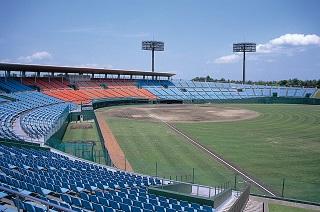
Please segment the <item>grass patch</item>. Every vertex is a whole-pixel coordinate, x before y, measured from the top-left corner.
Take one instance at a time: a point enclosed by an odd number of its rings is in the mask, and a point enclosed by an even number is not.
[[[66,130],[65,134],[63,138],[63,142],[76,141],[98,141],[100,142],[98,133],[96,125],[94,122],[90,122],[90,123],[92,126],[92,128],[82,129],[81,128],[73,129],[72,128],[80,124],[78,123],[69,123],[69,124]]]
[[[320,106],[304,105],[262,105],[217,105],[222,107],[229,106],[258,111],[261,115],[255,119],[232,122],[212,123],[176,123],[176,127],[190,135],[204,145],[209,148],[213,149],[248,172],[270,185],[281,193],[282,178],[286,178],[284,194],[287,197],[303,199],[313,201],[320,202],[320,171],[319,167],[320,161]]]
[[[181,180],[181,175],[184,182],[186,180],[191,181],[192,172],[192,168],[195,168],[195,183],[199,183],[209,185],[218,185],[228,181],[233,181],[234,177],[233,173],[222,166],[198,149],[187,143],[179,136],[166,127],[163,123],[159,123],[143,121],[138,121],[111,117],[107,117],[108,124],[134,170],[134,171],[150,175],[155,175],[156,171],[155,164],[158,163],[158,176],[175,179]]]
[[[82,158],[106,165],[106,160],[104,154],[104,150],[105,152],[104,146],[100,140],[96,124],[93,122],[89,122],[77,123],[71,122],[73,123],[69,123],[64,136],[62,140],[62,144],[65,152],[76,156]],[[82,123],[84,127],[91,123],[92,128],[81,128]],[[79,127],[80,124],[80,128]]]
[[[270,202],[268,206],[269,208],[269,212],[312,212],[315,210],[312,210],[300,208],[293,207],[281,205],[275,204],[270,204]]]

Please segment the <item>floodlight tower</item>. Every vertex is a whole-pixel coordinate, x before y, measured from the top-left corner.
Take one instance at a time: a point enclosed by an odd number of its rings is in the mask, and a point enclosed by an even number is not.
[[[154,52],[157,51],[164,51],[164,42],[160,41],[142,41],[142,50],[151,50],[152,52],[152,72],[154,72]]]
[[[234,43],[233,46],[233,52],[243,52],[243,85],[245,82],[245,58],[246,52],[256,52],[256,44],[254,43]]]

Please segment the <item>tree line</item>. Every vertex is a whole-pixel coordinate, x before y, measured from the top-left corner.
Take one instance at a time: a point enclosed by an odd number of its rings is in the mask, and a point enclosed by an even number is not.
[[[245,83],[247,84],[264,85],[277,86],[296,87],[316,87],[320,88],[320,79],[316,80],[302,80],[295,78],[293,79],[284,80],[272,81],[261,81],[263,80],[257,81],[252,81],[250,80]],[[239,80],[232,80],[223,78],[219,79],[215,79],[211,77],[209,75],[205,77],[196,77],[192,79],[192,81],[203,82],[216,82],[231,83],[235,83],[240,84],[243,82]]]

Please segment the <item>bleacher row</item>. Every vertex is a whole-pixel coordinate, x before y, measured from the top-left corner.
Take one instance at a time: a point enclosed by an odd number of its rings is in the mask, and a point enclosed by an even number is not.
[[[105,79],[93,79],[86,81],[70,82],[62,77],[54,78],[42,77],[40,78],[23,78],[22,81],[24,84],[38,87],[44,93],[51,96],[61,99],[65,101],[71,101],[78,104],[83,103],[85,104],[90,102],[95,99],[108,98],[124,98],[131,97],[153,99],[157,98],[153,94],[148,91],[144,89],[138,89],[136,85],[134,80],[129,80],[123,79],[119,80]]]
[[[144,80],[140,79],[136,80],[122,79],[91,79],[86,81],[70,82],[62,77],[51,78],[45,77],[37,78],[21,78],[20,82],[12,80],[5,81],[11,85],[17,85],[17,89],[10,90],[11,92],[20,91],[27,87],[29,89],[26,85],[31,85],[39,88],[43,93],[60,99],[66,101],[71,101],[77,104],[84,103],[88,103],[95,99],[108,98],[123,98],[130,97],[145,98],[153,100],[157,98],[168,100],[213,100],[236,99],[241,99],[259,97],[272,97],[275,93],[279,97],[293,97],[300,98],[313,95],[317,89],[313,88],[286,87],[268,86],[228,83],[202,82],[198,82],[183,80]],[[6,84],[2,78],[1,90],[2,84]],[[9,85],[6,85],[6,91],[8,91]]]
[[[115,88],[111,89],[93,88],[88,89],[72,90],[47,90],[43,91],[45,94],[61,99],[65,101],[71,101],[78,104],[83,103],[88,103],[95,99],[110,98],[122,98],[133,97],[140,98],[155,99],[154,95],[148,91],[144,89],[139,89],[136,87],[132,87],[128,88]]]
[[[55,126],[57,121],[61,115],[62,114],[66,112],[67,113],[72,110],[71,105],[72,104],[66,103],[58,103],[60,104],[56,104],[43,107],[39,107],[30,111],[26,113],[22,116],[21,123],[22,127],[27,134],[32,138],[42,138],[43,136],[48,134],[51,129]]]
[[[6,92],[13,92],[26,91],[30,91],[35,90],[23,84],[17,80],[10,79],[0,78],[0,90],[2,90]]]
[[[54,204],[77,211],[94,211],[101,212],[106,211],[114,212],[118,211],[135,212],[149,211],[172,212],[177,211],[200,212],[204,211],[209,212],[215,211],[212,207],[161,196],[157,196],[148,192],[149,185],[158,185],[162,183],[159,179],[147,176],[142,176],[84,162],[76,160],[72,160],[65,156],[48,151],[11,147],[0,145],[0,185],[27,195],[31,195]],[[12,201],[18,207],[28,211],[46,211],[45,206],[35,202],[15,198],[0,190],[0,201],[6,198],[6,202]]]
[[[316,92],[317,88],[307,88],[285,87],[268,86],[252,85],[245,85],[230,83],[199,82],[190,81],[182,80],[174,80],[170,81],[164,80],[160,81],[142,80],[138,80],[139,86],[148,90],[154,94],[160,99],[173,100],[191,100],[230,99],[239,99],[259,97],[272,97],[274,92],[279,97],[295,97],[299,98],[308,96],[307,94],[311,96]]]
[[[22,114],[27,114],[27,118],[29,114],[36,114],[38,117],[32,120],[30,119],[21,122],[22,128],[26,129],[30,129],[29,125],[32,121],[32,128],[36,131],[26,131],[30,136],[44,136],[47,131],[43,131],[43,125],[37,124],[39,120],[45,119],[44,115],[51,114],[48,116],[57,118],[63,111],[57,109],[57,107],[61,109],[59,105],[66,106],[66,105],[63,101],[53,97],[48,96],[42,93],[34,91],[29,91],[25,92],[21,92],[6,94],[2,94],[15,101],[7,101],[1,104],[0,105],[0,138],[6,139],[21,140],[21,136],[19,136],[19,132],[16,132],[13,127],[13,123],[14,119]],[[47,129],[54,127],[54,123],[51,124],[47,121],[46,126]],[[42,110],[46,111],[40,113],[38,112]],[[39,110],[34,111],[37,107]],[[33,132],[38,132],[34,135]],[[73,104],[68,103],[69,106]]]
[[[3,96],[1,97],[0,95],[0,104],[8,101],[7,99],[3,98]]]

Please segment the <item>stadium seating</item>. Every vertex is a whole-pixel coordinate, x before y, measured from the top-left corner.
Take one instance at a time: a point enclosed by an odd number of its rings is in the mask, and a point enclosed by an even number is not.
[[[41,108],[43,110],[47,111],[46,108],[48,106],[50,110],[54,105],[63,103],[63,101],[46,95],[39,92],[32,91],[30,92],[22,92],[6,94],[7,97],[16,100],[14,101],[8,101],[0,104],[0,124],[1,122],[0,131],[0,138],[18,140],[22,139],[17,135],[20,133],[15,132],[13,128],[13,123],[14,119],[24,113],[28,113],[32,114],[32,111],[37,108]],[[61,111],[57,110],[51,110],[55,115],[53,116],[57,117]],[[50,127],[50,125],[46,127]]]
[[[42,90],[61,89],[71,89],[69,86],[69,82],[63,78],[61,77],[38,77],[36,78],[26,77],[22,79],[23,84],[28,85],[36,86]]]
[[[214,100],[235,99],[239,99],[259,97],[271,97],[275,93],[280,97],[296,97],[300,98],[305,97],[307,93],[311,96],[316,92],[316,88],[301,88],[279,87],[268,86],[258,85],[253,85],[243,84],[245,85],[230,83],[202,82],[189,81],[183,80],[174,80],[170,81],[166,80],[161,80],[157,81],[153,80],[137,80],[138,86],[146,89],[157,96],[160,99],[170,100],[174,99],[181,100]]]
[[[7,99],[2,96],[2,98],[0,95],[0,104],[8,101]]]
[[[202,211],[213,212],[215,211],[212,207],[165,197],[161,196],[157,196],[148,192],[149,185],[156,185],[161,183],[159,179],[121,171],[98,165],[77,160],[70,159],[66,156],[55,153],[49,151],[28,149],[0,145],[0,185],[22,193],[34,196],[46,201],[77,211],[126,211],[130,212],[155,211],[171,212],[172,211],[189,211],[194,212]],[[23,208],[28,211],[44,211],[45,207],[34,202],[15,199],[14,202],[17,207]],[[2,198],[6,198],[5,193]]]
[[[29,78],[22,79],[24,84],[38,87],[46,94],[60,99],[66,101],[71,101],[78,104],[82,103],[86,104],[91,102],[95,99],[108,98],[125,98],[130,97],[145,98],[153,100],[157,98],[161,100],[214,100],[237,99],[241,99],[259,97],[270,97],[275,94],[279,97],[304,97],[307,95],[312,96],[317,90],[313,88],[298,88],[271,86],[228,83],[208,82],[199,82],[183,80],[145,80],[115,79],[94,78],[87,80],[72,82],[72,83],[67,80],[60,77],[51,78],[47,77]]]
[[[4,91],[9,93],[13,92],[26,91],[32,91],[33,89],[23,84],[19,81],[18,81],[11,79],[0,78],[0,89]]]
[[[38,107],[32,110],[27,112],[22,116],[21,123],[22,127],[27,134],[32,138],[41,138],[48,134],[52,128],[56,125],[56,123],[59,118],[64,112],[68,113],[71,109],[69,103],[60,103],[62,104],[58,104],[50,105],[42,107]]]
[[[95,99],[108,98],[123,98],[134,97],[139,98],[156,99],[155,95],[148,91],[149,90],[141,89],[137,88],[133,80],[119,80],[97,79],[93,79],[89,81],[83,81],[77,82],[73,84],[76,90],[68,89],[47,89],[43,91],[45,94],[61,99],[65,101],[71,101],[78,104],[83,103],[88,103]]]

